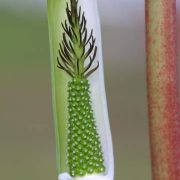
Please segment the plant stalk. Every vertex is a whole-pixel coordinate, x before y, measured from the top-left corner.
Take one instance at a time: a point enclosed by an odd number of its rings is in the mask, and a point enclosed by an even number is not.
[[[176,21],[176,0],[146,0],[146,37],[147,59],[147,75],[148,97],[148,110],[149,116],[150,138],[152,165],[153,180],[180,180],[180,112],[179,105],[178,82],[177,64]]]

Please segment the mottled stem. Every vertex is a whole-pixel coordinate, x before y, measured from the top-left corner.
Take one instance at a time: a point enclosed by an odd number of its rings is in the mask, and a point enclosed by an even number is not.
[[[151,152],[152,160],[153,180],[180,180],[180,115],[178,97],[178,81],[177,66],[176,37],[176,0],[146,0],[146,18],[147,50],[147,72],[148,94],[149,115],[150,135]]]

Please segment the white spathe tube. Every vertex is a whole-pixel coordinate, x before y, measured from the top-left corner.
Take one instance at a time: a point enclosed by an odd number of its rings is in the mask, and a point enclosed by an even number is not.
[[[82,177],[72,177],[66,172],[59,174],[59,180],[113,180],[114,178],[114,162],[113,151],[112,140],[109,122],[107,106],[107,105],[104,82],[104,72],[103,63],[102,52],[101,31],[99,17],[97,4],[97,0],[79,0],[79,4],[84,12],[87,20],[87,28],[90,32],[91,29],[93,29],[94,37],[96,37],[96,44],[98,48],[97,56],[95,61],[99,61],[99,67],[97,71],[91,76],[90,75],[89,79],[91,86],[91,92],[92,104],[95,117],[97,125],[98,132],[100,136],[102,146],[103,150],[106,170],[107,171],[103,174],[95,174],[89,175]]]

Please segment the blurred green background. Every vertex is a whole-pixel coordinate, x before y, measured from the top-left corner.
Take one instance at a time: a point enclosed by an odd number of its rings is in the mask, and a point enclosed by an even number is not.
[[[0,179],[9,180],[57,180],[56,170],[54,132],[52,114],[51,97],[50,64],[47,18],[45,5],[39,8],[44,1],[37,5],[26,7],[15,1],[9,6],[4,0],[0,5],[0,91]],[[142,0],[132,6],[129,1],[118,0],[112,0],[111,6],[107,0],[103,2],[99,1],[101,20],[102,18],[102,31],[106,86],[110,120],[114,144],[115,166],[115,180],[151,180],[149,153],[148,125],[146,103],[145,63],[144,12],[144,5]],[[113,11],[113,8],[120,8],[120,11]],[[122,3],[122,6],[117,7],[118,3]],[[108,16],[112,14],[112,18]]]

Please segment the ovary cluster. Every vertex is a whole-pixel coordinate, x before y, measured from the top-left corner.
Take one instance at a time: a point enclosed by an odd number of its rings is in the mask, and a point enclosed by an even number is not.
[[[91,104],[90,91],[90,86],[87,79],[81,79],[75,78],[70,82],[68,84],[68,109],[69,113],[68,128],[68,140],[67,145],[68,165],[70,174],[72,177],[79,176],[84,176],[88,174],[101,173],[105,172],[104,160],[103,155],[102,149],[95,121]]]

